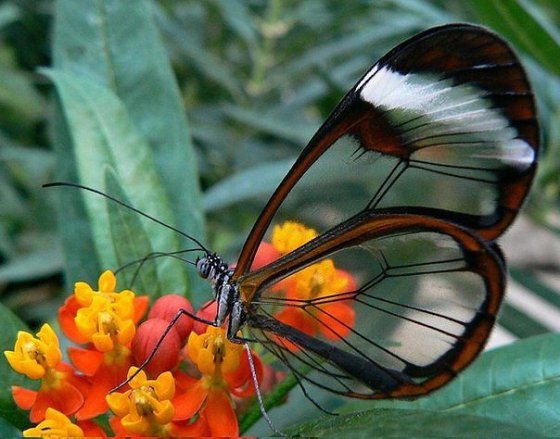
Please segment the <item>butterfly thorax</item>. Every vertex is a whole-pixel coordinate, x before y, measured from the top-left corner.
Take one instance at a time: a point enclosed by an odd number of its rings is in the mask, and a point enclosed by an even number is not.
[[[230,317],[228,329],[228,334],[234,336],[238,331],[244,319],[244,311],[240,299],[239,290],[238,286],[233,280],[233,272],[220,256],[213,253],[198,259],[196,263],[196,267],[200,276],[209,280],[213,288],[217,305],[217,310],[215,322],[215,326],[221,326],[227,317]]]

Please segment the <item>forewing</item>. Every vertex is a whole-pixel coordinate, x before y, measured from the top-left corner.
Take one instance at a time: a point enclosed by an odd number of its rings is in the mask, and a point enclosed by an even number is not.
[[[501,38],[483,28],[465,24],[453,24],[428,30],[399,45],[375,64],[343,99],[309,143],[271,198],[255,224],[243,249],[235,271],[236,279],[249,270],[257,247],[270,226],[287,218],[300,220],[322,232],[360,212],[398,206],[424,207],[424,214],[453,221],[469,228],[488,240],[496,239],[514,219],[527,193],[535,171],[538,146],[538,126],[535,116],[534,98],[523,69],[517,57]]]
[[[482,349],[490,333],[504,293],[504,269],[499,253],[466,229],[438,219],[388,210],[374,215],[367,212],[322,235],[268,266],[242,277],[239,284],[242,296],[251,297],[247,304],[247,327],[250,338],[260,343],[283,362],[298,378],[343,395],[366,398],[409,397],[427,393],[445,384],[472,361]],[[321,271],[305,294],[290,295],[277,287],[305,270],[313,270],[317,262],[331,260],[337,269],[351,272],[355,286],[329,290],[335,281],[319,289]]]

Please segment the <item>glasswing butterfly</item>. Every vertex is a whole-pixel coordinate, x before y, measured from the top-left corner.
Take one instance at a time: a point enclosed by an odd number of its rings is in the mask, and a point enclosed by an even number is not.
[[[258,342],[285,364],[302,386],[307,382],[341,395],[367,399],[413,397],[429,393],[450,381],[480,354],[493,327],[505,290],[505,261],[495,242],[514,220],[526,196],[536,170],[539,136],[534,97],[522,65],[507,43],[489,30],[469,24],[451,24],[429,29],[400,44],[375,63],[341,101],[307,145],[262,211],[251,231],[234,269],[192,237],[206,255],[195,262],[200,275],[212,281],[217,307],[216,321],[206,323],[221,325],[228,319],[228,337],[237,342]],[[357,286],[345,291],[304,299],[292,298],[278,292],[276,283],[326,258],[336,261],[337,266],[352,267]],[[257,249],[272,224],[286,216],[284,206],[301,213],[301,219],[319,228],[320,235],[260,269],[251,269]],[[324,327],[319,334],[310,334],[275,318],[274,311],[284,307],[297,308]],[[346,303],[356,311],[353,326],[328,311],[333,303]]]
[[[483,348],[492,329],[505,291],[505,262],[495,241],[514,220],[528,191],[536,169],[539,133],[533,94],[520,62],[506,42],[487,29],[467,24],[451,24],[426,30],[397,46],[375,63],[346,95],[311,140],[265,206],[249,235],[233,271],[214,253],[198,260],[199,273],[213,282],[218,304],[217,325],[229,316],[229,335],[233,340],[240,329],[244,329],[248,341],[258,341],[300,379],[341,395],[362,398],[416,397],[443,386],[474,360]],[[354,261],[357,288],[303,300],[280,295],[274,287],[277,282],[327,257],[343,263]],[[281,208],[290,202],[323,230],[319,236],[263,268],[250,270],[257,250],[270,225],[282,217]],[[273,312],[280,307],[298,307],[322,325],[325,336],[308,334],[276,319]],[[330,304],[349,303],[356,311],[355,325],[350,327],[336,315],[326,316]],[[351,204],[345,203],[342,174],[354,176],[360,193],[353,193]],[[330,199],[326,206],[313,204],[310,214],[305,211],[319,194]]]

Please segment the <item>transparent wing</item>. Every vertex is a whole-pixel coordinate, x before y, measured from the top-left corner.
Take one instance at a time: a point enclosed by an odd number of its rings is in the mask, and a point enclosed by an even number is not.
[[[269,226],[285,219],[300,220],[322,232],[361,212],[397,206],[423,207],[423,214],[452,221],[471,229],[488,241],[497,238],[514,219],[527,193],[535,171],[538,146],[538,126],[535,116],[534,98],[523,69],[517,57],[501,38],[485,29],[467,24],[453,24],[428,30],[399,45],[375,64],[343,99],[309,143],[271,198],[255,224],[245,244],[236,267],[235,278],[240,277],[249,270],[259,243],[267,233]]]
[[[446,383],[471,362],[482,349],[491,330],[504,293],[504,269],[499,253],[465,229],[442,220],[393,210],[373,213],[367,212],[334,228],[266,267],[242,277],[239,284],[242,296],[247,298],[247,328],[250,338],[262,344],[300,378],[339,394],[364,398],[406,397],[424,394]],[[297,290],[290,290],[290,282],[299,282]]]

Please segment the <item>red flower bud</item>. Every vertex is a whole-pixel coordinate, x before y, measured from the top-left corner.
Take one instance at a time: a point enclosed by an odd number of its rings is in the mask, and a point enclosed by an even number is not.
[[[139,366],[149,357],[162,335],[169,325],[168,321],[158,318],[151,318],[142,323],[137,329],[131,348],[137,366]],[[153,378],[166,371],[173,370],[178,364],[180,350],[182,345],[180,338],[174,326],[163,340],[154,356],[144,369],[149,376]]]
[[[177,294],[169,294],[161,297],[155,301],[148,315],[148,319],[157,318],[162,319],[168,322],[172,321],[180,309],[182,309],[194,315],[194,310],[189,300],[184,297]],[[184,343],[192,329],[193,325],[193,319],[184,314],[183,314],[176,323],[174,327],[178,334],[182,343]]]
[[[255,257],[251,266],[251,270],[255,270],[269,264],[277,259],[281,256],[279,252],[269,243],[262,241],[257,250]]]
[[[196,316],[197,316],[206,320],[210,321],[214,321],[217,311],[217,301],[211,301],[206,303],[197,311]],[[193,331],[199,335],[205,332],[208,325],[201,322],[195,321],[193,327]]]

